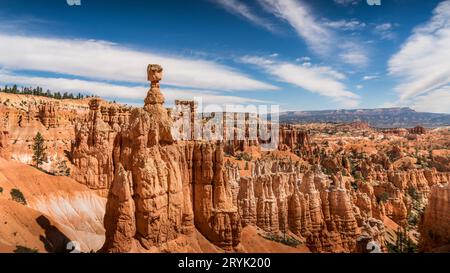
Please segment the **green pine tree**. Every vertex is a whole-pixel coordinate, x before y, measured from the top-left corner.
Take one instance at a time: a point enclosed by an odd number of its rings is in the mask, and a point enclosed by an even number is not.
[[[33,156],[33,160],[35,163],[37,168],[39,168],[42,163],[43,163],[46,156],[46,154],[45,152],[47,148],[44,145],[44,139],[40,132],[38,132],[35,137],[34,140],[33,149],[34,153]]]

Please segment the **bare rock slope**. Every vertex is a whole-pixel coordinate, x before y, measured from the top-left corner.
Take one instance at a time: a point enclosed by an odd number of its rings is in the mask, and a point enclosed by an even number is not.
[[[80,250],[85,252],[98,250],[104,242],[104,234],[103,221],[106,199],[100,197],[91,190],[68,177],[57,177],[48,175],[32,167],[0,158],[0,187],[4,190],[0,194],[0,216],[0,243],[15,248],[19,245],[37,249],[41,252],[58,252],[65,251],[67,243],[74,241],[74,246],[80,246]],[[14,189],[20,191],[24,198],[25,204],[14,201],[10,192]]]

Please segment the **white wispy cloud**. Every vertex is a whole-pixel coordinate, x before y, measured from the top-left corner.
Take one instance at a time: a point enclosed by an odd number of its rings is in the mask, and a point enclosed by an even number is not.
[[[367,81],[377,79],[381,78],[380,77],[379,75],[365,75],[364,77],[363,75],[363,80]]]
[[[382,39],[387,40],[392,40],[396,38],[396,35],[393,30],[394,28],[394,24],[390,23],[381,23],[383,24],[376,25],[372,31]]]
[[[387,101],[379,106],[384,108],[399,107],[410,107],[417,111],[422,112],[441,113],[445,113],[450,114],[450,104],[447,102],[450,101],[450,85],[447,85],[427,93],[415,97],[407,101]]]
[[[329,51],[331,37],[332,33],[325,27],[319,23],[309,10],[305,6],[294,0],[259,0],[266,10],[274,14],[274,15],[290,24],[300,37],[304,39],[309,46],[315,51],[321,54],[324,54]]]
[[[222,7],[229,12],[240,16],[248,20],[256,25],[260,26],[272,32],[276,32],[275,27],[266,19],[256,14],[244,1],[236,0],[212,0],[217,4]]]
[[[357,66],[366,66],[369,60],[368,56],[368,50],[361,47],[358,41],[337,33],[332,29],[336,29],[340,24],[343,28],[347,24],[348,28],[358,25],[362,27],[363,23],[349,22],[345,21],[339,22],[332,22],[325,20],[320,20],[315,17],[314,14],[303,2],[295,0],[258,0],[266,10],[270,12],[279,18],[285,21],[295,30],[299,37],[303,39],[311,50],[322,56],[330,56],[335,55],[339,56],[341,61],[345,63]]]
[[[310,62],[306,62],[302,63],[302,66],[309,67],[313,66],[312,65],[312,63]]]
[[[302,57],[298,58],[294,61],[299,62],[310,62],[311,60],[311,58],[307,56]]]
[[[365,28],[366,27],[366,23],[360,21],[355,19],[346,20],[344,19],[340,19],[342,20],[332,21],[324,21],[324,23],[323,24],[329,27],[340,30],[349,31],[361,30]]]
[[[345,6],[352,5],[356,5],[360,3],[362,1],[360,0],[334,0],[335,3],[339,5]]]
[[[399,78],[400,82],[395,88],[399,96],[399,103],[415,103],[415,105],[426,106],[427,104],[416,102],[426,98],[436,98],[440,95],[443,95],[443,99],[448,98],[448,86],[450,81],[450,1],[447,0],[439,4],[433,12],[432,18],[426,23],[414,29],[411,35],[396,54],[392,56],[388,63],[388,69],[390,74]],[[447,112],[449,112],[450,105],[447,101]]]
[[[351,65],[363,67],[367,65],[369,61],[369,56],[368,58],[366,49],[357,43],[349,41],[348,42],[344,42],[340,44],[340,47],[345,50],[338,54],[342,61],[346,63]]]
[[[274,90],[279,89],[270,84],[253,79],[249,76],[232,68],[210,60],[187,58],[181,56],[161,54],[141,50],[137,50],[117,44],[105,41],[74,39],[66,39],[15,35],[8,33],[0,33],[0,66],[9,70],[30,70],[50,72],[85,77],[90,79],[141,83],[146,81],[146,66],[150,63],[157,63],[162,65],[165,70],[164,83],[172,86],[228,91],[251,90]]]
[[[113,98],[118,100],[122,99],[127,100],[143,100],[148,90],[148,86],[142,85],[135,85],[129,86],[96,81],[64,78],[28,76],[2,71],[0,71],[0,85],[13,84],[20,86],[41,86],[44,90],[49,89],[53,91],[76,93],[80,92],[85,94]],[[166,103],[170,104],[177,99],[182,99],[191,100],[195,98],[201,98],[205,104],[221,104],[240,103],[244,104],[255,103],[268,103],[267,101],[251,98],[236,96],[231,96],[217,91],[173,88],[164,88],[163,86],[162,91],[166,99]]]
[[[390,23],[382,23],[384,24],[377,25],[375,28],[376,30],[381,31],[387,31],[392,29],[392,24]]]
[[[252,64],[260,68],[280,81],[300,87],[310,92],[331,98],[335,101],[339,103],[344,107],[354,107],[358,105],[359,101],[359,96],[352,92],[348,91],[345,85],[342,81],[346,79],[345,75],[326,66],[312,66],[308,67],[286,62],[278,62],[260,57],[256,56],[245,56],[241,58],[242,63]]]
[[[447,85],[420,96],[415,97],[412,102],[411,105],[415,110],[424,112],[445,113],[450,113],[450,86]]]
[[[290,25],[297,34],[307,45],[312,51],[324,57],[337,55],[340,59],[344,63],[356,66],[366,66],[369,60],[367,50],[360,46],[360,43],[354,38],[343,36],[335,31],[356,30],[364,28],[366,24],[355,19],[347,20],[332,21],[325,19],[318,19],[310,8],[303,2],[296,0],[257,0],[264,9],[276,17]],[[214,2],[223,7],[230,12],[241,16],[258,25],[268,28],[271,26],[266,20],[258,16],[254,8],[238,0],[215,0]]]

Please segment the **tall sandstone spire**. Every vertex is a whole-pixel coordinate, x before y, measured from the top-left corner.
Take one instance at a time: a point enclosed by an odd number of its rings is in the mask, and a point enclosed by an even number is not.
[[[161,92],[159,83],[163,76],[163,68],[159,65],[149,65],[147,71],[148,80],[152,83],[143,108],[137,108],[132,111],[127,131],[123,130],[118,134],[114,148],[115,175],[109,194],[104,223],[106,231],[106,240],[102,250],[108,252],[130,252],[137,242],[145,249],[160,245],[177,238],[181,234],[191,234],[195,228],[213,243],[227,250],[231,250],[239,244],[241,226],[238,212],[232,201],[231,185],[224,180],[223,161],[223,146],[219,144],[199,141],[175,142],[171,134],[171,118],[167,110],[163,107],[164,97]]]

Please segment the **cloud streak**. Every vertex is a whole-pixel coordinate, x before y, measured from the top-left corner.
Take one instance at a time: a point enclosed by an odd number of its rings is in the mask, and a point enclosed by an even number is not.
[[[373,31],[376,35],[378,35],[381,39],[388,40],[394,40],[396,37],[395,33],[393,31],[394,25],[390,23],[384,23],[382,24],[376,25]]]
[[[346,6],[351,5],[357,5],[362,1],[360,0],[334,0],[334,2],[338,5]]]
[[[361,67],[366,66],[369,61],[369,59],[365,51],[357,44],[353,42],[348,41],[346,42],[341,43],[341,48],[345,50],[338,55],[340,56],[341,60],[348,64]]]
[[[368,81],[378,79],[381,77],[377,75],[365,75],[363,78],[364,81]]]
[[[348,91],[345,85],[342,81],[346,78],[343,74],[328,67],[324,66],[305,66],[284,62],[279,62],[256,56],[246,56],[241,58],[242,63],[251,64],[263,69],[266,72],[280,81],[291,84],[295,86],[300,87],[310,92],[331,98],[335,101],[339,103],[344,107],[356,107],[359,103],[359,96],[352,92]]]
[[[338,56],[341,61],[347,64],[360,67],[366,66],[369,60],[367,51],[359,45],[355,38],[347,37],[338,33],[338,31],[360,30],[366,26],[366,24],[355,19],[334,21],[316,18],[313,12],[303,2],[295,0],[257,0],[264,10],[292,27],[292,28],[301,39],[305,41],[310,50],[322,57]],[[256,14],[254,8],[238,0],[214,0],[214,2],[233,14],[243,17],[255,24],[263,27],[273,32],[273,27],[268,21]],[[338,2],[341,4],[345,2]]]
[[[304,39],[309,46],[315,51],[320,54],[324,54],[329,51],[330,41],[332,37],[332,33],[325,27],[315,20],[311,12],[304,6],[293,0],[259,0],[265,9],[272,13],[277,17],[289,23],[299,36]]]
[[[129,86],[102,82],[76,79],[71,79],[60,77],[45,77],[27,76],[0,71],[0,84],[4,85],[9,84],[16,84],[19,86],[41,86],[44,90],[49,89],[55,91],[75,93],[81,93],[108,98],[131,100],[143,100],[147,94],[148,87],[144,85],[133,85]],[[164,88],[163,86],[162,91],[167,101],[170,105],[175,99],[182,99],[191,100],[195,98],[202,98],[204,104],[217,104],[221,105],[239,102],[243,104],[256,103],[267,103],[266,101],[250,98],[226,95],[216,91],[173,88]]]
[[[360,30],[365,28],[367,23],[361,22],[355,19],[348,20],[340,19],[342,20],[332,21],[325,21],[323,24],[327,26],[338,30],[351,31]]]
[[[397,53],[389,59],[388,68],[390,74],[399,78],[401,82],[394,88],[399,96],[400,103],[404,103],[414,100],[419,96],[426,97],[425,94],[434,92],[450,83],[450,1],[444,1],[439,4],[433,12],[432,18],[426,23],[414,29],[412,34]]]
[[[369,60],[367,56],[367,51],[351,38],[340,35],[332,30],[341,27],[341,30],[347,30],[350,28],[362,27],[364,24],[356,21],[350,22],[346,21],[332,22],[325,20],[318,20],[310,9],[302,2],[294,0],[259,0],[262,6],[277,17],[285,21],[295,30],[299,37],[303,39],[311,50],[320,55],[325,57],[333,55],[338,55],[343,62],[355,66],[366,66]]]
[[[32,70],[71,75],[96,80],[102,80],[135,83],[141,83],[146,81],[145,71],[148,63],[159,63],[166,69],[164,83],[173,86],[227,91],[274,90],[279,88],[270,84],[256,80],[230,67],[208,60],[186,58],[178,56],[172,56],[137,50],[106,41],[73,39],[65,39],[24,36],[0,33],[0,66],[9,70]]]
[[[442,113],[450,113],[450,84],[437,89],[424,95],[418,96],[413,99],[411,106],[415,109],[419,111],[427,112]]]
[[[256,25],[260,26],[272,32],[276,31],[273,25],[265,19],[256,14],[252,10],[244,1],[234,0],[215,0],[214,2],[218,5],[222,7],[229,12],[235,14],[244,18]]]

